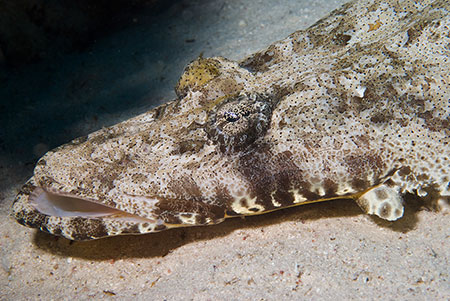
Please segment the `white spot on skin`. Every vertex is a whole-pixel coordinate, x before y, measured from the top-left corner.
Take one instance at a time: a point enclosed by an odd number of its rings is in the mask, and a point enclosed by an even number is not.
[[[181,220],[183,224],[191,225],[195,225],[196,223],[196,218],[197,214],[191,213],[186,213],[186,215],[181,214],[179,215],[178,216],[180,220]],[[189,216],[186,216],[187,215]]]
[[[299,193],[298,189],[293,189],[289,190],[289,192],[294,195],[294,204],[299,204],[307,201],[308,199],[304,197],[304,196]]]
[[[360,87],[356,87],[354,91],[356,96],[361,98],[364,97],[364,92],[366,91],[366,87],[362,86],[358,86]]]
[[[281,207],[282,205],[282,204],[276,201],[274,197],[274,194],[277,192],[275,191],[271,193],[271,200],[274,207]]]
[[[243,207],[241,204],[241,199],[237,199],[232,203],[231,208],[233,211],[239,214],[250,215],[266,210],[265,209],[262,205],[256,203],[257,198],[250,198],[249,196],[245,196],[247,197],[241,198],[246,200],[247,207]],[[258,209],[256,210],[249,210],[249,208]]]

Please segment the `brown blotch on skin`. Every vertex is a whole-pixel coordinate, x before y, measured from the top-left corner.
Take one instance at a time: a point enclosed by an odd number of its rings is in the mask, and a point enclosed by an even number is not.
[[[386,123],[392,120],[393,115],[392,112],[386,110],[384,111],[375,113],[371,116],[370,121],[374,123]]]
[[[52,186],[51,185],[51,184],[56,182],[55,179],[49,176],[43,176],[37,179],[36,179],[38,188],[39,187],[43,187],[43,188]]]
[[[392,209],[391,205],[387,203],[383,203],[382,207],[379,213],[380,217],[384,218],[385,219],[390,216]]]
[[[148,177],[143,174],[137,173],[132,175],[132,181],[136,183],[141,183],[146,181]]]
[[[275,192],[274,197],[277,202],[283,204],[281,205],[282,207],[287,206],[293,204],[295,200],[293,193],[289,192],[288,189],[280,189]]]
[[[309,33],[308,37],[315,48],[316,46],[317,48],[325,45],[326,46],[330,44],[331,39],[329,35],[323,35],[312,32],[310,33]]]
[[[388,197],[387,193],[383,190],[377,189],[376,191],[375,189],[375,194],[378,199],[380,200],[384,200],[388,198]]]
[[[94,190],[93,184],[93,180],[97,183],[99,183],[101,187],[106,187],[108,191],[114,189],[116,185],[115,185],[114,181],[122,174],[122,172],[128,168],[134,167],[137,164],[127,154],[123,154],[120,159],[113,161],[112,163],[105,166],[103,171],[99,172],[95,171],[96,177],[92,179],[88,178],[82,179],[85,186],[84,190],[78,187],[76,191],[80,192],[87,190]],[[86,167],[87,170],[94,168],[88,163]],[[77,174],[72,177],[77,179]],[[73,194],[77,194],[75,190]]]
[[[332,39],[333,43],[339,46],[346,46],[351,38],[351,36],[346,34],[341,33],[337,33]]]
[[[258,203],[267,204],[271,203],[271,198],[270,193],[275,190],[274,183],[274,179],[272,173],[269,168],[271,155],[269,151],[259,150],[261,151],[253,151],[240,156],[239,166],[238,170],[244,177],[250,185],[250,193],[252,198],[256,196]]]
[[[338,188],[338,184],[334,181],[330,179],[325,179],[323,182],[323,187],[325,191],[325,197],[330,197],[335,195]]]
[[[424,112],[425,104],[426,103],[425,99],[421,98],[417,98],[416,96],[407,94],[404,94],[399,97],[400,104],[404,104],[404,109],[412,108],[415,112],[419,113]],[[423,89],[428,90],[429,88],[429,84]]]
[[[343,22],[337,21],[331,30],[327,31],[331,24],[324,22],[319,21],[313,26],[314,30],[311,29],[308,36],[315,48],[316,47],[328,47],[326,48],[342,47],[346,46],[348,42],[351,38],[351,36],[347,35],[346,32],[351,32],[353,29],[353,24],[350,22]],[[333,11],[333,15],[340,19],[342,18],[340,9]],[[344,6],[340,8],[345,8],[345,4]],[[342,11],[343,15],[346,13]]]
[[[364,148],[369,148],[370,146],[370,140],[368,136],[364,135],[355,135],[352,140],[359,148],[366,147]]]
[[[206,216],[202,215],[196,215],[195,218],[195,224],[198,225],[203,225],[207,224],[206,220]]]
[[[329,33],[323,36],[318,35],[314,41],[314,45],[319,47],[322,46],[329,48],[336,48],[336,46],[340,48],[346,46],[351,38],[351,36],[345,33],[353,31],[353,25],[350,23],[340,23],[339,26],[334,27]],[[324,32],[319,27],[317,32]]]
[[[372,171],[374,174],[373,178],[378,179],[380,174],[384,169],[384,165],[381,158],[377,155],[365,154],[358,155],[349,155],[344,158],[344,162],[346,165],[348,174],[355,175],[360,175],[352,180],[352,186],[359,190],[363,190],[368,188],[371,184],[368,178],[364,178],[364,175],[368,175],[368,171]]]
[[[226,204],[227,209],[234,201],[234,199],[231,195],[229,191],[225,185],[218,183],[216,187],[214,188],[215,192],[215,203],[218,204]]]
[[[355,96],[351,97],[351,102],[354,109],[358,112],[364,111],[378,105],[379,101],[382,96],[377,93],[378,87],[377,89],[376,83],[380,80],[375,78],[373,82],[366,82],[362,84],[366,87],[363,97],[359,97]],[[382,95],[385,97],[389,97],[392,92],[396,93],[395,89],[393,88],[391,84],[386,84],[385,87],[384,94],[390,94],[388,95]],[[383,113],[383,110],[377,109],[377,112]]]
[[[180,142],[178,146],[178,148],[175,152],[179,154],[185,154],[183,153],[191,152],[196,153],[194,152],[199,152],[204,145],[205,141],[195,140],[185,140],[181,142]]]
[[[281,99],[287,95],[294,93],[295,91],[299,91],[301,89],[298,89],[290,87],[283,87],[279,85],[274,85],[270,87],[274,90],[272,91],[274,91],[270,97],[272,105],[274,108],[281,100]],[[303,85],[298,84],[297,88]],[[306,84],[302,86],[305,86],[306,88]]]
[[[400,176],[404,176],[409,175],[412,171],[410,167],[408,166],[405,166],[401,167],[398,171],[398,175]]]
[[[70,221],[69,229],[72,229],[72,238],[76,240],[84,240],[103,237],[109,235],[103,221],[96,219],[79,218],[75,218]]]
[[[430,179],[430,176],[426,174],[420,174],[416,176],[416,179],[419,181],[424,181],[424,182]]]
[[[175,193],[178,198],[183,198],[189,200],[202,200],[203,196],[201,189],[195,181],[188,175],[179,178],[173,179],[168,183],[168,188]]]
[[[168,226],[163,225],[162,223],[161,225],[157,225],[154,229],[156,231],[162,231],[168,228],[166,227]]]
[[[106,170],[105,172],[101,173],[98,174],[97,178],[96,178],[98,183],[101,183],[101,186],[107,188],[107,190],[112,190],[115,186],[114,182],[117,178],[119,174],[120,173],[116,172],[112,167],[110,170]]]
[[[412,27],[407,30],[408,38],[407,42],[404,45],[404,47],[408,47],[411,44],[415,43],[420,36],[421,36],[423,31],[431,22],[428,20],[419,20],[419,21],[415,23]]]
[[[163,210],[159,211],[155,210],[155,212],[158,212],[158,215],[160,219],[164,221],[165,224],[172,225],[178,225],[182,224],[182,222],[178,216],[176,214],[178,213],[167,210]]]
[[[272,193],[275,201],[285,206],[291,205],[295,200],[293,194],[288,191],[294,188],[303,189],[302,182],[302,171],[297,167],[292,158],[292,153],[288,151],[274,155],[271,151],[268,146],[261,145],[252,151],[241,156],[238,169],[251,187],[249,192],[252,198],[256,196],[256,203],[263,206],[267,211],[275,208],[272,199]]]
[[[208,208],[209,210],[209,217],[211,217],[214,222],[222,220],[225,216],[225,212],[226,210],[224,205],[217,205],[209,204]]]
[[[351,186],[357,190],[360,191],[362,191],[370,187],[370,184],[368,180],[359,178],[354,178],[351,182]]]
[[[291,185],[293,181],[293,176],[292,171],[288,170],[286,171],[282,171],[278,173],[274,176],[276,183],[276,190],[274,196],[274,197],[277,202],[282,204],[282,206],[286,206],[291,204],[293,203],[295,199],[293,194],[288,191],[291,189]]]
[[[311,48],[311,43],[306,39],[305,38],[302,31],[299,31],[295,32],[288,36],[292,39],[292,47],[294,52],[297,53],[302,53],[307,49]]]
[[[274,58],[276,50],[275,47],[271,46],[264,52],[259,52],[248,58],[245,61],[241,62],[239,66],[248,70],[251,72],[262,72],[267,71],[268,67],[268,62],[269,62]]]
[[[303,182],[298,185],[299,188],[295,188],[299,190],[299,194],[306,198],[309,201],[317,200],[322,198],[324,197],[320,196],[315,192],[311,191],[311,184],[306,182]]]
[[[418,117],[424,119],[427,128],[432,131],[435,132],[439,132],[443,130],[449,130],[450,132],[450,116],[445,119],[441,119],[433,117],[433,112],[431,111],[427,111],[422,113],[418,113]]]
[[[36,228],[40,228],[40,227],[44,221],[45,223],[44,216],[36,210],[30,211],[32,212],[25,210],[22,210],[15,212],[15,217],[18,222],[19,223],[25,226]]]

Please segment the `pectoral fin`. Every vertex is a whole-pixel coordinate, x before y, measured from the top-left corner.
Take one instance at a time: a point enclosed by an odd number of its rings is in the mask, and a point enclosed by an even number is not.
[[[365,192],[365,193],[360,196],[356,200],[357,204],[360,206],[365,213],[378,216],[383,219],[390,221],[394,221],[398,219],[403,216],[404,208],[403,209],[402,199],[398,191],[384,184],[383,184]]]

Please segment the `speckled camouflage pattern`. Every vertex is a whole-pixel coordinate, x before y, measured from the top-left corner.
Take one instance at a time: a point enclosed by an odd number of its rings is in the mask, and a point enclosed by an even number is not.
[[[13,205],[14,216],[22,224],[72,239],[91,239],[120,234],[157,232],[171,227],[216,224],[231,216],[257,214],[305,203],[340,198],[353,198],[365,212],[389,220],[395,220],[403,215],[403,194],[410,193],[438,202],[448,202],[450,194],[450,4],[446,1],[372,1],[350,2],[306,30],[299,31],[240,62],[231,61],[221,57],[197,59],[187,67],[176,88],[178,98],[139,116],[96,132],[50,151],[37,163],[33,177],[25,184]],[[58,203],[100,204],[91,210],[100,214],[89,216],[78,211],[62,216],[49,214],[54,209],[40,209],[39,199],[44,196],[51,198],[63,197]]]

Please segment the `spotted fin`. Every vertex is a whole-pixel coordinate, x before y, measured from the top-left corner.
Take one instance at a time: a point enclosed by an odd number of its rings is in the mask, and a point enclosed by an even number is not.
[[[389,187],[385,183],[364,193],[356,199],[357,204],[361,207],[364,212],[371,215],[376,215],[381,218],[390,221],[395,221],[403,216],[404,209],[402,199],[398,191],[394,188]]]

